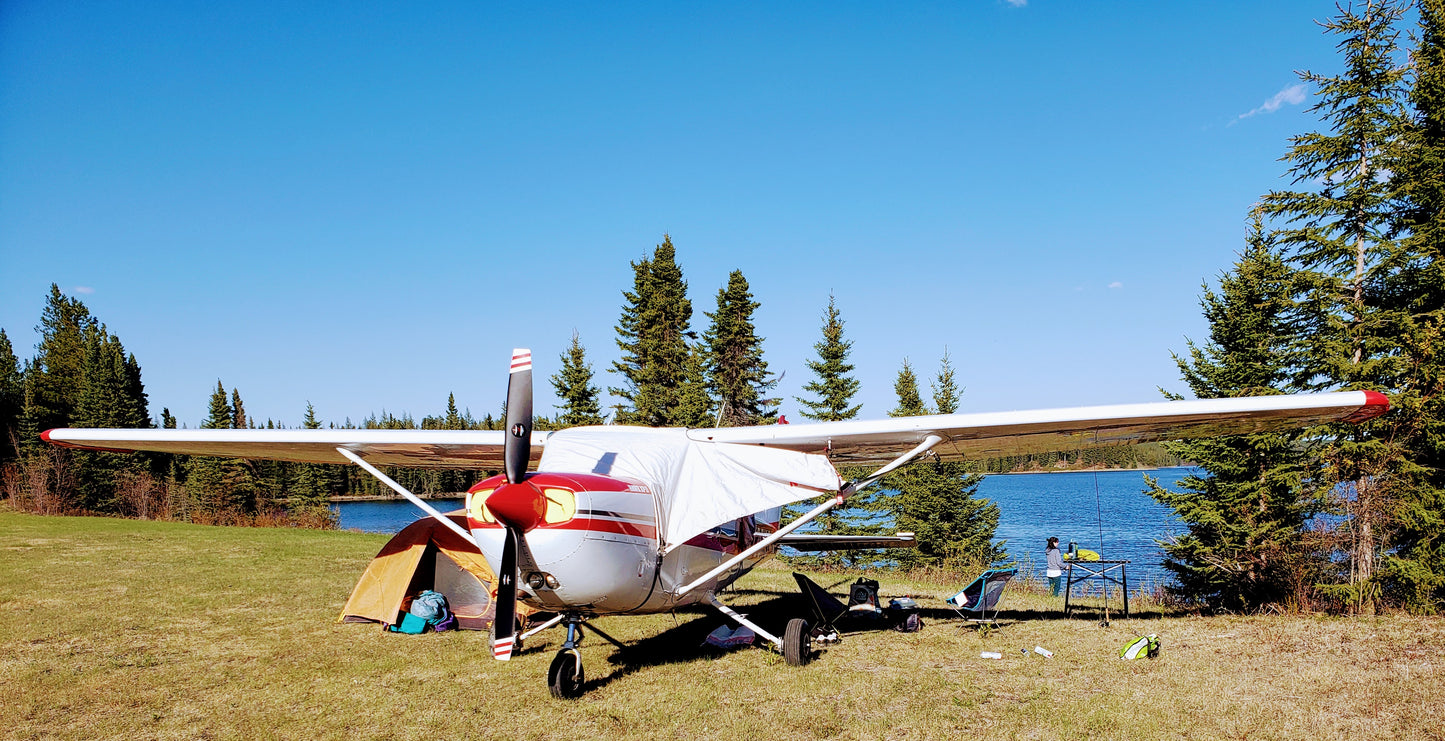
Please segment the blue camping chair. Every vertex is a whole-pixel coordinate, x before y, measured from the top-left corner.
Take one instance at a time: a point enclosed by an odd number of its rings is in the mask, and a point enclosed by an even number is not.
[[[961,591],[945,601],[962,617],[976,623],[997,623],[999,599],[1009,580],[1017,574],[1017,568],[993,568],[985,571]],[[968,613],[972,613],[976,617],[970,617]],[[992,610],[992,618],[988,615]]]

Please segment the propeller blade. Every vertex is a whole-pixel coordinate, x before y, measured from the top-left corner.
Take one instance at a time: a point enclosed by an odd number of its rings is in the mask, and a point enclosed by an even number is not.
[[[500,569],[497,575],[497,592],[495,606],[493,649],[495,659],[505,661],[510,660],[514,644],[517,566],[516,564],[518,535],[512,527],[508,526],[505,531],[504,545]]]
[[[533,422],[532,367],[530,350],[519,348],[513,350],[507,396],[506,433],[504,450],[505,476],[508,483],[515,484],[521,482],[526,472],[530,456],[530,444]]]

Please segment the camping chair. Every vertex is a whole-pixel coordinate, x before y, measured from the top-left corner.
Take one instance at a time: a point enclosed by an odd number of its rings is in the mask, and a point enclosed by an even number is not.
[[[998,602],[1007,583],[1017,572],[1016,568],[999,568],[987,570],[962,590],[945,601],[962,617],[972,622],[995,624],[998,618]],[[972,613],[978,617],[969,617],[967,613]],[[993,617],[989,618],[989,611],[993,611]]]
[[[847,606],[831,595],[823,588],[802,574],[795,572],[793,575],[804,595],[808,598],[815,621],[815,635],[838,634],[836,623],[839,619],[848,614],[849,610]]]

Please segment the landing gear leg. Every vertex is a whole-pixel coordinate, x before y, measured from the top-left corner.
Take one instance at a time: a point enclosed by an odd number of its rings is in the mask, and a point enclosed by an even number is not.
[[[562,648],[551,663],[548,672],[548,686],[553,697],[561,699],[571,699],[580,696],[585,679],[579,648],[581,636],[580,626],[582,621],[579,616],[565,616],[567,636]]]

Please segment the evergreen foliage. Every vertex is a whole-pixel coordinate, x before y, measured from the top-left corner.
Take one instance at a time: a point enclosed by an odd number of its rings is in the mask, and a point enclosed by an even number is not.
[[[844,322],[836,305],[835,297],[830,294],[822,329],[822,339],[813,346],[819,357],[806,363],[816,378],[804,386],[804,391],[812,395],[813,399],[794,397],[802,406],[801,415],[806,418],[821,421],[838,421],[856,418],[862,405],[851,403],[859,388],[859,381],[850,375],[856,366],[846,362],[853,343],[843,338]]]
[[[778,399],[765,398],[764,394],[776,386],[777,379],[769,376],[767,362],[763,359],[762,338],[757,336],[752,319],[753,312],[761,305],[754,300],[742,271],[735,270],[730,274],[727,286],[718,291],[716,312],[705,314],[712,322],[703,339],[709,361],[706,377],[707,386],[718,408],[717,425],[722,427],[768,424],[776,422]]]
[[[598,388],[593,385],[593,371],[585,356],[585,349],[581,343],[579,334],[574,330],[569,347],[560,357],[561,368],[550,380],[557,395],[562,402],[562,413],[556,422],[563,427],[603,424]]]
[[[1312,575],[1319,575],[1322,565],[1306,545],[1308,518],[1313,512],[1301,489],[1310,457],[1299,443],[1300,433],[1244,435],[1171,443],[1170,450],[1208,471],[1181,479],[1176,492],[1163,488],[1152,478],[1146,479],[1150,496],[1170,507],[1189,531],[1164,545],[1166,568],[1176,576],[1171,591],[1187,602],[1237,611],[1255,611],[1270,605],[1297,606],[1307,599]],[[1293,333],[1292,271],[1264,229],[1259,211],[1252,215],[1247,246],[1230,272],[1221,276],[1218,294],[1204,286],[1201,305],[1210,325],[1210,338],[1202,347],[1188,341],[1188,357],[1173,356],[1186,382],[1198,399],[1280,393],[1291,381]]]
[[[1407,481],[1404,494],[1397,497],[1394,518],[1393,548],[1385,553],[1381,571],[1385,596],[1417,613],[1438,613],[1445,605],[1445,259],[1445,120],[1445,0],[1418,1],[1419,32],[1412,56],[1414,77],[1409,99],[1411,106],[1398,156],[1391,162],[1393,195],[1398,202],[1395,225],[1398,270],[1389,274],[1385,303],[1397,317],[1396,334],[1407,369],[1392,392],[1391,433],[1406,452],[1398,474]]]
[[[692,349],[690,341],[694,335],[689,331],[692,309],[682,272],[676,261],[675,250],[667,234],[657,247],[651,257],[632,263],[634,274],[634,291],[624,293],[626,303],[616,329],[621,357],[612,364],[612,371],[622,376],[624,385],[608,389],[622,401],[617,405],[616,422],[655,427],[687,426],[687,421],[680,419],[679,402],[682,397],[706,392],[687,388],[697,380],[689,377],[686,371]]]
[[[1387,298],[1404,257],[1390,233],[1394,204],[1386,168],[1397,153],[1406,118],[1402,103],[1406,71],[1395,66],[1397,23],[1406,8],[1402,3],[1381,0],[1357,12],[1353,6],[1341,7],[1338,16],[1322,25],[1338,37],[1345,71],[1333,77],[1305,71],[1300,77],[1316,87],[1318,100],[1311,110],[1319,114],[1330,130],[1295,136],[1287,158],[1295,185],[1311,185],[1311,190],[1272,192],[1264,198],[1265,213],[1282,221],[1278,242],[1288,249],[1301,311],[1300,337],[1304,351],[1294,377],[1298,388],[1396,390],[1409,369],[1399,344],[1400,312],[1392,309]],[[1412,467],[1395,441],[1399,416],[1388,416],[1360,425],[1338,424],[1329,432],[1330,444],[1322,453],[1327,464],[1315,484],[1318,491],[1329,496],[1342,518],[1335,532],[1346,567],[1334,583],[1321,587],[1360,611],[1373,614],[1380,585],[1376,564],[1382,554],[1392,550],[1391,521],[1402,497],[1408,499],[1407,469]]]
[[[186,474],[186,483],[190,496],[190,508],[192,512],[207,517],[221,519],[232,513],[252,514],[256,512],[255,483],[245,463],[238,459],[197,456],[189,458]],[[236,421],[235,411],[222,383],[219,379],[215,390],[210,396],[207,419],[201,424],[201,429],[233,429]]]
[[[0,328],[0,467],[12,461],[18,456],[18,439],[20,415],[24,401],[24,384],[19,361],[14,352],[10,339],[4,330]]]
[[[979,570],[1007,556],[1003,544],[994,541],[1000,514],[997,504],[975,495],[982,476],[968,473],[962,462],[945,462],[934,459],[914,463],[886,477],[880,484],[895,493],[879,501],[882,509],[890,514],[898,530],[915,534],[917,548],[896,551],[898,562],[905,567],[949,566],[961,571]],[[915,372],[905,358],[895,383],[898,405],[889,414],[894,417],[926,415],[932,413],[922,400]],[[932,386],[935,403],[945,414],[957,411],[960,395],[946,351]]]

